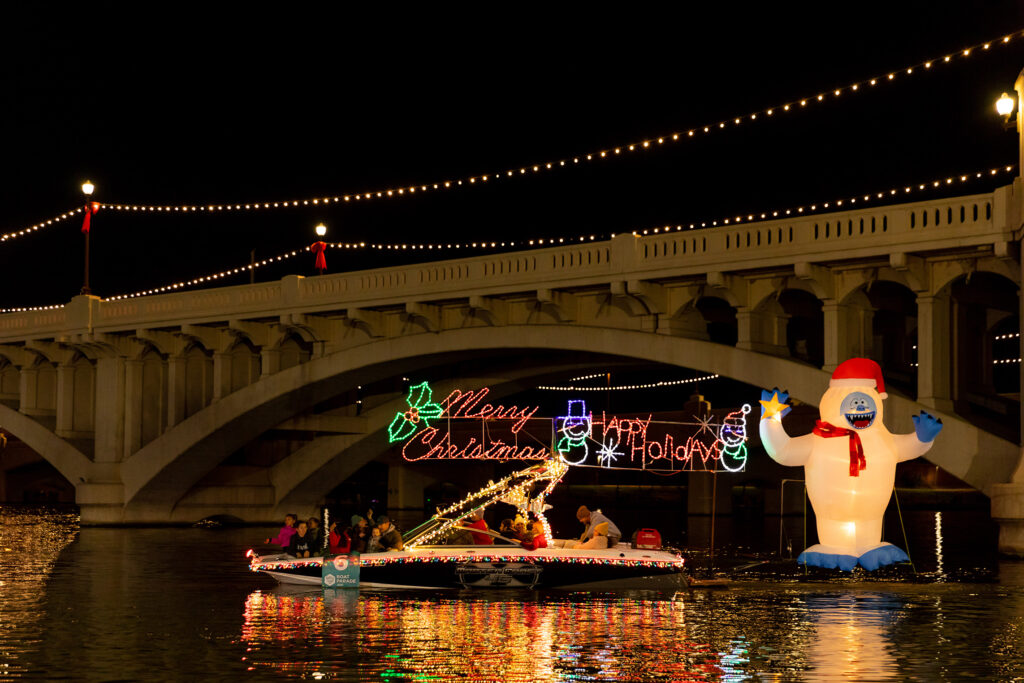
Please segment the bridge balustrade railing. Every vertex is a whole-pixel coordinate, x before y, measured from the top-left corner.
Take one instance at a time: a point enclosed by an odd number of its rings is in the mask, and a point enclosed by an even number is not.
[[[349,307],[372,308],[466,296],[470,294],[499,295],[542,289],[567,289],[605,284],[612,280],[674,278],[715,271],[731,271],[788,266],[798,262],[823,262],[882,257],[894,252],[919,253],[969,249],[1012,239],[1010,186],[989,193],[889,206],[718,226],[712,229],[675,231],[640,237],[623,234],[609,241],[583,243],[359,272],[342,273],[306,278],[287,276],[279,281],[107,301],[77,297],[63,308],[0,314],[0,343],[45,338],[86,330],[119,331],[137,328],[273,315],[288,311],[316,312]]]

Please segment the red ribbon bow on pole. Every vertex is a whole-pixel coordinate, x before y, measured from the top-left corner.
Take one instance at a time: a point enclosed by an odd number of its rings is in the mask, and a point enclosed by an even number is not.
[[[99,202],[91,202],[86,204],[84,212],[83,224],[82,225],[81,232],[86,234],[90,232],[91,217],[99,210],[100,206]]]
[[[322,273],[327,267],[324,253],[327,245],[324,241],[319,241],[310,246],[310,250],[316,255],[315,268]]]
[[[859,476],[859,471],[867,468],[863,449],[859,435],[855,430],[842,428],[833,425],[818,419],[812,433],[825,438],[831,438],[845,436],[849,436],[850,476]]]

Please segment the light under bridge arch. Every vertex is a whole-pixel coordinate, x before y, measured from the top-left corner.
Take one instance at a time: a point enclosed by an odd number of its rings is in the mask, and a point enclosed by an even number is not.
[[[121,468],[126,507],[153,506],[166,510],[180,497],[179,481],[196,481],[229,454],[269,428],[338,393],[339,388],[367,384],[379,377],[411,372],[472,354],[566,351],[600,354],[690,368],[729,377],[761,388],[780,385],[801,401],[815,405],[828,385],[829,374],[816,368],[786,359],[704,341],[638,331],[570,325],[520,325],[454,329],[372,341],[285,370],[238,391],[183,421],[124,461]],[[982,431],[955,416],[939,413],[946,426],[941,442],[927,455],[929,460],[979,489],[1009,480],[1018,463],[1018,446]],[[891,395],[886,405],[886,422],[894,432],[912,432],[911,416],[924,407],[908,399]]]

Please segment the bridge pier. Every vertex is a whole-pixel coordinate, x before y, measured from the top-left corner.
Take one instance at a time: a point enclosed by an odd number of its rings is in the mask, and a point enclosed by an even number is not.
[[[1024,483],[1010,483],[1008,484],[995,484],[990,487],[991,511],[992,517],[999,525],[998,551],[1002,554],[1020,558],[1024,558]]]

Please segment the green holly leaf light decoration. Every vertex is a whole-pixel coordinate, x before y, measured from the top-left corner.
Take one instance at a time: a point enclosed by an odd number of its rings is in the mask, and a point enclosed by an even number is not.
[[[388,428],[389,443],[404,441],[413,435],[422,427],[429,427],[429,421],[439,418],[443,412],[443,408],[438,404],[432,402],[432,391],[427,382],[423,382],[410,387],[407,402],[409,409],[403,412],[398,412]]]

